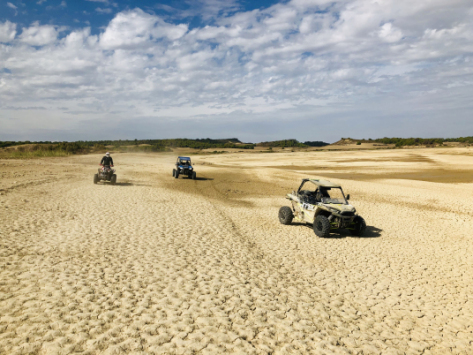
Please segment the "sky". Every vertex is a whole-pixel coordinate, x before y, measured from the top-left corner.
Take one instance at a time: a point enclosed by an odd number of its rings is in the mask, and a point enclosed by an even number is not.
[[[318,140],[333,142],[343,137],[362,138],[398,137],[456,137],[473,135],[473,0],[332,0],[249,1],[227,0],[161,1],[141,0],[0,0],[0,140],[69,140],[191,138],[238,138],[248,143],[281,139]]]

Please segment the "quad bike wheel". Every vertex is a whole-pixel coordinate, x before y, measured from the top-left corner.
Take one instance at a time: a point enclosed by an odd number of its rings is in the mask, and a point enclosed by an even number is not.
[[[313,226],[314,231],[317,236],[324,238],[329,237],[330,233],[330,222],[327,217],[322,215],[318,215],[315,220]]]
[[[111,177],[110,181],[112,185],[116,184],[117,177],[116,174],[113,174]]]
[[[360,216],[356,216],[353,221],[355,223],[354,224],[353,228],[349,230],[351,234],[355,236],[359,236],[363,235],[366,229],[366,223],[364,219]]]
[[[291,223],[293,219],[293,212],[291,208],[287,206],[284,206],[279,209],[279,215],[278,213],[279,220],[281,224],[287,225],[291,224]]]
[[[93,180],[94,184],[97,184],[99,180],[98,174],[94,174],[94,176]]]
[[[193,172],[192,175],[192,179],[195,180],[196,180],[196,172]]]

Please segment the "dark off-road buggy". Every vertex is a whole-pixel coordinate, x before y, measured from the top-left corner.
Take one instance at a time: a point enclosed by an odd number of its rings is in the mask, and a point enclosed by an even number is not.
[[[287,194],[286,198],[290,200],[293,208],[286,206],[281,207],[279,211],[279,221],[283,224],[288,225],[294,220],[304,223],[309,223],[313,225],[313,229],[316,235],[320,237],[328,237],[331,231],[342,229],[347,229],[353,235],[360,236],[365,232],[366,224],[363,218],[356,214],[356,209],[348,203],[350,195],[345,196],[341,186],[326,180],[316,179],[303,179],[302,183],[297,191]]]
[[[179,156],[177,159],[176,163],[176,167],[173,171],[173,177],[177,179],[180,175],[185,175],[190,179],[196,180],[196,173],[193,168],[192,165],[190,157],[183,157]]]
[[[94,175],[94,179],[93,180],[94,184],[96,184],[101,181],[106,181],[112,183],[110,184],[115,184],[117,180],[117,176],[115,173],[115,169],[113,169],[109,166],[103,166],[98,169],[98,173]]]

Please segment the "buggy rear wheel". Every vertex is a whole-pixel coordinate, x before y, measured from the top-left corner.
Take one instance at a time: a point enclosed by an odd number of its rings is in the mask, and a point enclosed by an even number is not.
[[[291,208],[287,206],[284,206],[279,209],[279,215],[278,213],[279,220],[281,224],[287,225],[291,224],[291,223],[293,219],[293,212]]]
[[[313,226],[314,231],[317,236],[324,238],[329,237],[330,233],[330,222],[327,217],[322,215],[318,215],[315,220]]]
[[[350,233],[355,236],[362,236],[366,229],[366,223],[364,219],[360,216],[356,216],[353,221],[354,224],[352,229],[349,229]]]
[[[93,180],[94,184],[97,184],[99,180],[98,174],[94,174],[94,176]]]

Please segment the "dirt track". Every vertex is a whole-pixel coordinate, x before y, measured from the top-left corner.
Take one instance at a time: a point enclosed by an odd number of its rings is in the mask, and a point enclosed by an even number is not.
[[[174,155],[114,155],[119,185],[91,184],[99,155],[25,161],[0,160],[0,354],[121,354],[241,353],[246,354],[416,354],[473,353],[473,280],[473,221],[473,157],[468,149],[358,152],[264,153],[195,156],[198,181],[171,178]],[[324,176],[341,183],[369,227],[365,238],[353,238],[346,232],[324,240],[316,237],[310,227],[303,225],[281,226],[276,218],[280,205],[288,204],[283,195],[297,187],[302,176]]]

